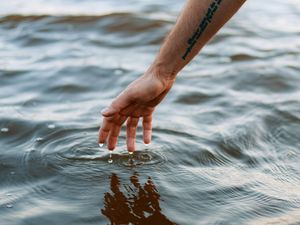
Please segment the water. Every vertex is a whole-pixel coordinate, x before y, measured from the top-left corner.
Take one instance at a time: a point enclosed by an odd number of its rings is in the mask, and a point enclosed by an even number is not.
[[[113,163],[112,155],[112,151],[109,151],[109,156],[108,163]]]
[[[144,146],[142,142],[142,130],[138,129],[137,151],[130,158],[126,149],[124,129],[121,134],[118,147],[112,154],[113,163],[108,163],[110,156],[105,147],[99,148],[97,138],[100,121],[100,111],[129,83],[143,73],[153,59],[162,40],[173,24],[184,1],[142,1],[132,0],[122,1],[34,0],[30,2],[18,0],[0,2],[0,211],[1,225],[120,224],[250,224],[300,224],[300,58],[300,5],[298,0],[275,0],[271,3],[257,0],[248,1],[235,18],[231,20],[192,63],[182,72],[168,96],[155,112],[152,145]]]

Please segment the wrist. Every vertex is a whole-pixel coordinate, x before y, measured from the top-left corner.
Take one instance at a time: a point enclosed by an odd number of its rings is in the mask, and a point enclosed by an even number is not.
[[[178,72],[165,64],[160,62],[157,61],[159,60],[155,60],[152,65],[151,65],[147,71],[147,73],[153,74],[161,80],[166,81],[175,81],[176,77],[178,73]]]
[[[171,88],[176,78],[176,74],[174,74],[169,71],[168,71],[164,69],[166,68],[157,66],[157,64],[152,64],[144,74],[145,77],[148,77],[148,79],[153,80],[153,79],[161,85],[161,88],[167,89]]]

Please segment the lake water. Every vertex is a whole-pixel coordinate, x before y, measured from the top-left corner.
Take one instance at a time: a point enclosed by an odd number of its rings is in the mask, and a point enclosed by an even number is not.
[[[142,144],[141,127],[138,131],[138,145],[134,157],[137,166],[128,166],[128,156],[125,143],[125,132],[122,131],[118,147],[112,155],[113,163],[108,163],[109,155],[107,150],[99,148],[97,142],[98,130],[101,122],[100,111],[125,87],[144,72],[152,61],[163,39],[174,23],[184,1],[92,0],[83,1],[75,0],[12,0],[0,2],[0,203],[0,225],[123,224],[178,224],[183,225],[220,224],[269,224],[300,224],[300,8],[299,0],[248,1],[239,12],[180,74],[173,89],[156,111],[154,117],[153,143],[147,147]]]

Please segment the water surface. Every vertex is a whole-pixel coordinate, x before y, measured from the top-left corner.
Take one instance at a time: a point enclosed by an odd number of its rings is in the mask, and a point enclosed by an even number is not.
[[[0,2],[0,208],[1,225],[120,224],[174,224],[189,225],[198,224],[300,224],[300,59],[300,3],[295,0],[275,0],[270,3],[257,0],[248,1],[240,11],[203,50],[201,54],[180,74],[173,89],[154,114],[153,144],[147,147],[142,144],[141,128],[138,131],[138,147],[133,157],[137,165],[133,167],[128,166],[128,156],[125,143],[125,132],[122,131],[118,147],[112,155],[113,163],[108,164],[109,154],[105,148],[100,149],[97,144],[97,134],[100,124],[100,112],[122,89],[146,70],[156,54],[163,39],[174,23],[184,1],[142,1],[132,0],[120,1],[34,0],[29,3],[21,0]]]

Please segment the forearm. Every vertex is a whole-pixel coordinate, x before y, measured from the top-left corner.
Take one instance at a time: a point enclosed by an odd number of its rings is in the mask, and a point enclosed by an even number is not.
[[[173,79],[183,67],[191,61],[194,57],[218,30],[235,14],[245,1],[246,0],[188,0],[188,1],[181,13],[174,27],[165,40],[158,54],[150,68],[150,70],[154,70],[154,72]]]

